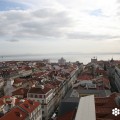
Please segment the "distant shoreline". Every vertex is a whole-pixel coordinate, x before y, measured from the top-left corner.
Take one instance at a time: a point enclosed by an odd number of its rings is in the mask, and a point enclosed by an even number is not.
[[[120,60],[120,54],[51,54],[47,55],[43,54],[45,55],[14,55],[4,56],[0,56],[0,61],[34,61],[38,60],[37,61],[45,59],[50,59],[51,62],[58,62],[58,58],[59,59],[62,57],[66,59],[66,61],[74,62],[78,61],[82,62],[86,64],[90,62],[91,60],[91,58],[95,57],[99,60],[111,60],[112,58],[116,60]]]

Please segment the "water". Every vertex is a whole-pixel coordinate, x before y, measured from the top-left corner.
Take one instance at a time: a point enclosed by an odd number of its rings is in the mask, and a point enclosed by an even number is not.
[[[120,60],[120,54],[57,54],[59,55],[55,54],[53,56],[53,54],[51,55],[22,55],[6,56],[0,56],[0,61],[8,61],[23,60],[39,60],[46,59],[50,59],[51,62],[57,62],[59,58],[60,59],[62,57],[66,59],[67,62],[71,61],[72,62],[79,61],[84,63],[85,64],[86,64],[91,61],[91,58],[96,57],[97,57],[98,60],[110,60],[112,58],[115,60]]]

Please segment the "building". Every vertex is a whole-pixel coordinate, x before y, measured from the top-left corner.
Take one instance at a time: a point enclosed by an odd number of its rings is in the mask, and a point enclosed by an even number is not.
[[[4,88],[4,95],[8,96],[12,96],[12,92],[16,89],[13,87],[13,84],[14,80],[12,79],[8,79],[10,80],[7,80],[5,85]]]
[[[120,69],[117,67],[115,67],[115,71],[114,78],[115,81],[114,81],[117,88],[118,92],[120,92]]]
[[[62,58],[58,60],[58,64],[63,65],[67,64],[66,63],[66,60],[63,58]]]
[[[82,97],[81,98],[79,102],[79,104],[76,111],[77,111],[76,114],[72,112],[67,113],[63,116],[59,117],[61,118],[58,117],[58,120],[65,120],[66,117],[66,120],[120,120],[120,114],[116,115],[115,114],[113,111],[114,111],[116,107],[119,111],[120,109],[120,94],[116,93],[114,93],[109,96],[105,97],[94,97],[94,95],[93,95]],[[69,117],[70,115],[71,117],[70,119]],[[68,115],[69,113],[69,116]]]
[[[3,78],[1,76],[0,78],[0,96],[1,98],[4,94],[4,85],[5,83]]]
[[[97,63],[97,58],[93,57],[95,58],[91,58],[91,63]]]
[[[17,106],[21,109],[21,110],[27,113],[28,115],[29,120],[42,120],[42,115],[41,104],[38,102],[31,100],[25,100],[24,102]]]
[[[112,89],[113,92],[120,92],[120,69],[119,68],[114,66],[113,68],[113,66],[109,68],[109,76]]]
[[[24,88],[20,88],[12,92],[12,96],[17,97],[15,98],[22,99],[27,98],[27,95],[28,89]]]
[[[58,116],[57,120],[70,120],[76,112],[76,109],[79,103],[79,98],[80,100],[79,95],[79,93],[75,90],[71,90],[66,94],[65,98],[61,100],[59,107]]]
[[[0,120],[29,120],[28,114],[20,109],[21,108],[13,108],[13,109],[0,118]]]
[[[75,118],[75,120],[96,120],[95,107],[94,95],[92,95],[90,96],[82,97],[80,100],[77,111]]]
[[[0,104],[1,102],[0,109],[0,120],[42,120],[42,115],[41,106],[39,102],[37,102],[30,100],[18,100],[18,99],[6,96],[4,96],[4,97],[0,99]]]
[[[34,87],[29,90],[27,96],[28,99],[34,100],[40,102],[42,107],[42,120],[46,120],[50,117],[51,113],[52,112],[53,112],[54,101],[52,101],[53,95],[53,89],[47,87],[43,85],[39,85],[41,86]]]

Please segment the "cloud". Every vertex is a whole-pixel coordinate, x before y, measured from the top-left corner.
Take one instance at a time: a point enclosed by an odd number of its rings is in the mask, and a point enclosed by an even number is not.
[[[69,33],[68,36],[69,39],[76,39],[89,40],[102,40],[115,39],[120,39],[120,36],[104,35],[100,34],[92,34],[89,32],[84,33],[86,32],[84,32],[80,33],[77,32],[73,33]]]
[[[7,40],[5,41],[14,42],[19,42],[19,40],[17,39],[9,39],[11,40]]]
[[[119,6],[116,1],[110,0],[91,0],[91,2],[88,0],[75,0],[77,1],[69,0],[51,0],[53,1],[47,0],[21,0],[16,2],[16,0],[8,0],[11,4],[4,4],[3,8],[7,8],[8,5],[13,5],[8,9],[0,10],[0,40],[3,47],[0,51],[6,51],[9,46],[11,52],[18,52],[14,50],[16,49],[22,53],[27,49],[29,52],[31,49],[35,52],[40,51],[49,52],[58,50],[59,53],[62,50],[68,52],[72,50],[80,51],[82,46],[84,52],[85,45],[88,44],[88,46],[85,48],[90,50],[88,51],[93,51],[97,48],[100,50],[107,48],[109,52],[108,42],[112,48],[119,51],[119,46],[113,41],[119,40],[120,36],[119,37],[120,30],[119,28],[120,24],[118,15],[116,16],[117,12],[119,12]],[[102,48],[100,48],[99,43],[103,44],[101,43],[105,42]],[[23,9],[21,5],[28,6],[28,8]],[[23,48],[21,52],[21,46],[24,46],[24,50]],[[15,42],[13,45],[8,42]],[[89,49],[89,45],[92,43],[91,47]],[[45,48],[50,46],[49,50]],[[93,44],[96,47],[96,48],[93,48]],[[117,48],[113,47],[117,45]],[[38,50],[36,50],[36,45],[37,47]],[[14,3],[16,5],[13,7]],[[63,47],[64,44],[64,49]],[[11,49],[12,46],[12,51]]]
[[[120,14],[120,6],[118,6],[117,11],[117,15],[119,18]]]
[[[70,18],[68,13],[65,11],[56,11],[55,9],[47,8],[43,8],[45,9],[41,9],[34,11],[18,11],[14,10],[2,13],[0,13],[0,18],[1,16],[0,23],[0,28],[1,26],[0,34],[1,36],[5,36],[6,33],[6,36],[11,36],[15,37],[19,36],[28,37],[34,36],[38,37],[42,36],[47,37],[54,37],[63,35],[65,33],[65,29],[69,28],[71,26],[72,22],[72,18]]]
[[[102,10],[101,9],[97,9],[92,11],[91,10],[90,15],[95,16],[102,16]]]
[[[117,3],[120,3],[120,0],[117,0]]]

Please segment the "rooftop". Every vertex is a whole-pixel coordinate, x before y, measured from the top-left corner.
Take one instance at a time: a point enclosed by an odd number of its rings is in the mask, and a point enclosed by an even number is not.
[[[48,93],[51,89],[51,88],[45,86],[42,90],[42,88],[38,88],[34,87],[30,89],[28,93],[33,93],[40,94],[44,94]]]
[[[25,100],[24,102],[19,105],[19,106],[29,113],[33,112],[40,104],[41,103],[30,100]]]
[[[9,112],[4,115],[4,116],[0,118],[0,120],[25,120],[27,117],[27,113],[26,113],[20,109],[18,108],[14,108]]]
[[[80,100],[78,108],[76,115],[75,120],[96,120],[95,109],[94,99],[94,95],[89,96],[83,97],[80,99]]]

